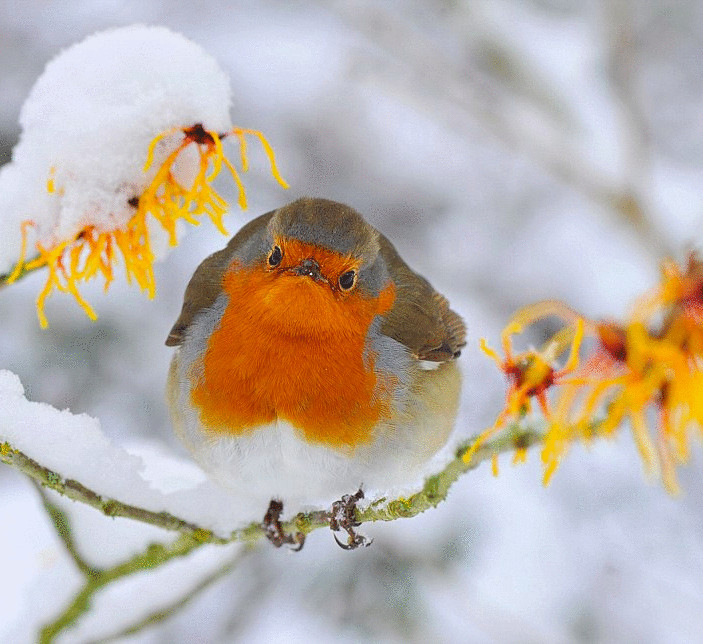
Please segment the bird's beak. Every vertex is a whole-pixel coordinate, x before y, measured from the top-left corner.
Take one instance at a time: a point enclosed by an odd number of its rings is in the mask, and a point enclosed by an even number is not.
[[[301,262],[298,266],[289,269],[293,274],[301,276],[306,275],[311,277],[316,281],[320,281],[327,282],[326,278],[321,274],[320,267],[317,261],[311,258],[307,258]]]

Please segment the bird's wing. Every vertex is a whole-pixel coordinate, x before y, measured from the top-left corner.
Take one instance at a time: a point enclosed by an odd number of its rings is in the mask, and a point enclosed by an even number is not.
[[[442,362],[458,357],[460,350],[465,344],[466,329],[462,318],[450,308],[447,299],[436,291],[428,281],[410,269],[400,257],[392,244],[383,235],[379,235],[380,253],[385,261],[396,289],[396,296],[393,307],[383,318],[380,332],[406,345],[418,359],[436,362]]]
[[[233,255],[252,237],[261,233],[266,227],[275,210],[260,216],[249,222],[238,231],[230,240],[225,248],[210,255],[200,264],[194,273],[186,289],[182,309],[165,342],[166,346],[176,346],[182,344],[185,333],[197,314],[201,311],[213,305],[215,301],[222,291],[222,281],[224,274],[231,262]]]

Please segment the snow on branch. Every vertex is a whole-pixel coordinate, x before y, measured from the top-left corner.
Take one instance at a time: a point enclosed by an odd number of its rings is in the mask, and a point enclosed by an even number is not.
[[[0,461],[25,474],[40,485],[86,505],[107,516],[119,516],[175,532],[179,535],[171,542],[151,543],[145,550],[110,568],[96,569],[85,562],[71,540],[69,518],[43,495],[43,501],[69,553],[84,576],[84,582],[64,611],[42,629],[40,641],[50,641],[74,625],[89,609],[93,597],[109,584],[144,570],[152,570],[209,544],[252,543],[260,540],[267,534],[260,515],[251,515],[252,503],[238,505],[236,497],[193,473],[196,466],[178,462],[177,470],[182,476],[179,489],[174,489],[173,468],[164,470],[163,464],[150,462],[111,444],[94,418],[58,410],[47,404],[28,401],[18,377],[7,371],[0,372]],[[394,498],[387,496],[367,500],[355,510],[358,523],[388,521],[415,516],[437,505],[446,498],[450,488],[462,474],[501,452],[527,447],[543,439],[540,431],[516,425],[498,437],[484,442],[466,459],[471,440],[457,446],[451,459],[412,493]],[[325,507],[294,515],[282,524],[283,532],[307,534],[315,529],[329,527],[332,512]],[[245,550],[172,605],[174,611],[193,594],[229,570]],[[131,626],[128,631],[138,630],[157,618],[158,614]],[[169,492],[164,492],[158,474],[169,479]]]
[[[164,494],[154,487],[159,481],[144,478],[147,462],[109,443],[95,419],[58,410],[46,404],[27,401],[18,378],[9,372],[0,370],[0,408],[6,410],[0,422],[0,461],[24,473],[42,485],[79,502],[89,505],[107,516],[120,516],[181,533],[199,543],[222,543],[257,540],[266,534],[261,522],[265,508],[259,508],[261,516],[252,514],[251,506],[208,481],[202,481],[189,489],[184,477],[183,488]],[[396,498],[383,497],[368,500],[356,510],[359,522],[386,521],[415,516],[440,503],[459,476],[499,452],[528,447],[541,439],[543,434],[531,428],[514,425],[511,430],[473,450],[470,460],[464,457],[471,445],[471,440],[456,448],[453,458],[434,475],[427,478],[415,493]],[[305,533],[329,525],[330,514],[326,507],[298,514],[284,523],[284,529]]]

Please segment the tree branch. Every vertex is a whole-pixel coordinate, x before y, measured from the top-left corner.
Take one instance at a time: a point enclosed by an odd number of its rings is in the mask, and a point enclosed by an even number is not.
[[[107,516],[119,516],[181,533],[182,537],[187,537],[195,543],[209,543],[224,544],[234,542],[249,542],[258,540],[265,536],[266,530],[260,523],[254,522],[234,531],[226,538],[217,536],[213,532],[165,512],[158,513],[131,505],[118,500],[105,498],[72,479],[63,479],[61,475],[41,465],[7,443],[1,443],[0,448],[0,461],[26,474],[43,486],[50,488],[71,499],[91,506]],[[389,521],[415,516],[438,504],[445,499],[450,488],[461,474],[476,467],[496,453],[527,447],[542,440],[543,434],[535,428],[514,424],[492,440],[485,442],[472,456],[468,462],[464,462],[464,456],[474,439],[463,442],[456,450],[454,457],[440,472],[427,478],[421,490],[407,498],[390,499],[383,497],[374,500],[367,505],[357,509],[356,517],[359,522]],[[307,534],[318,528],[329,526],[330,513],[327,509],[301,513],[283,525],[284,529]]]
[[[43,486],[54,490],[70,499],[89,505],[107,516],[128,518],[169,530],[181,532],[203,542],[214,543],[229,543],[230,540],[219,538],[211,532],[165,512],[158,513],[115,500],[103,497],[73,479],[64,479],[60,474],[41,465],[8,443],[0,443],[0,461],[22,472]]]
[[[251,550],[252,546],[248,546],[239,550],[236,554],[221,566],[198,582],[178,599],[165,606],[154,611],[138,621],[115,633],[96,640],[94,644],[106,644],[136,634],[144,629],[164,621],[182,609],[199,594],[234,570],[242,560]]]
[[[71,499],[88,505],[108,516],[119,516],[181,533],[174,541],[166,544],[152,543],[141,553],[111,568],[102,570],[92,568],[79,555],[72,537],[69,522],[64,512],[55,506],[40,489],[44,505],[73,561],[86,577],[85,583],[61,615],[42,629],[38,638],[41,643],[51,642],[90,609],[93,596],[104,587],[122,578],[144,570],[152,570],[175,558],[184,556],[205,544],[250,543],[260,540],[267,533],[261,523],[252,523],[231,533],[228,538],[219,537],[211,531],[164,512],[158,513],[104,497],[74,480],[64,478],[59,474],[43,466],[6,442],[0,444],[0,461],[26,474],[39,486],[50,488]],[[438,473],[427,478],[421,490],[406,498],[389,499],[381,496],[355,511],[358,523],[393,520],[415,516],[438,504],[445,499],[450,488],[462,474],[474,468],[497,453],[530,446],[541,441],[544,434],[535,428],[514,424],[495,438],[482,444],[467,462],[463,459],[475,439],[467,440],[456,449],[453,459]],[[283,525],[284,531],[309,533],[316,529],[330,525],[331,512],[325,509],[299,514]],[[131,634],[151,623],[164,619],[189,601],[185,596],[170,607],[155,612],[127,629],[124,634]],[[192,591],[197,593],[231,569],[228,563],[219,571],[201,581]]]
[[[87,577],[93,576],[99,573],[99,569],[92,566],[85,561],[78,551],[73,536],[70,519],[64,511],[52,502],[45,490],[35,479],[30,479],[40,496],[45,510],[49,516],[54,526],[56,532],[77,568]]]
[[[100,571],[86,578],[85,585],[75,596],[63,613],[55,620],[41,629],[39,636],[39,642],[46,644],[54,641],[57,635],[74,624],[78,618],[90,609],[92,597],[105,586],[119,579],[141,571],[158,567],[177,557],[184,556],[204,544],[190,534],[181,534],[176,540],[169,544],[150,544],[145,551],[112,568]]]

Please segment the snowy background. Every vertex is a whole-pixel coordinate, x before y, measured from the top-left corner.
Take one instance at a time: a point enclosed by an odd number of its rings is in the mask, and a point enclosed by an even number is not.
[[[655,282],[659,258],[699,244],[703,214],[703,7],[696,1],[595,2],[570,0],[391,2],[52,2],[0,3],[0,164],[8,160],[19,133],[18,110],[45,64],[64,47],[99,29],[138,22],[166,25],[200,44],[229,73],[234,93],[233,123],[262,130],[276,150],[281,172],[292,188],[285,194],[270,177],[264,156],[254,157],[247,181],[251,209],[226,218],[232,232],[251,217],[305,194],[349,202],[395,242],[404,258],[444,293],[467,321],[469,344],[461,359],[465,375],[461,431],[475,434],[495,417],[503,398],[502,380],[476,346],[483,335],[494,345],[512,310],[546,296],[560,298],[592,317],[622,315],[635,295]],[[680,475],[684,494],[675,500],[646,480],[629,435],[623,433],[615,443],[573,449],[548,488],[543,489],[536,451],[525,466],[512,468],[504,456],[499,479],[485,467],[462,478],[441,507],[415,519],[365,527],[375,544],[361,552],[343,553],[325,531],[316,531],[298,556],[263,547],[186,606],[179,615],[129,640],[139,642],[339,641],[556,642],[696,642],[703,631],[703,479],[700,449]],[[98,283],[84,291],[100,318],[93,324],[68,296],[53,296],[47,305],[50,329],[40,331],[33,302],[45,278],[37,274],[0,293],[0,366],[19,374],[30,398],[99,418],[104,432],[118,445],[188,459],[170,431],[162,392],[171,351],[162,344],[180,308],[184,286],[199,260],[226,243],[213,226],[195,228],[158,268],[155,301],[118,282],[104,298]],[[80,582],[27,480],[0,466],[1,642],[31,641],[35,629],[62,609]],[[84,642],[112,634],[192,587],[232,556],[232,549],[209,548],[152,574],[129,580],[98,596],[94,613],[65,636],[65,642]],[[118,561],[163,533],[72,505],[79,548],[98,566]],[[234,203],[230,182],[220,187]]]

